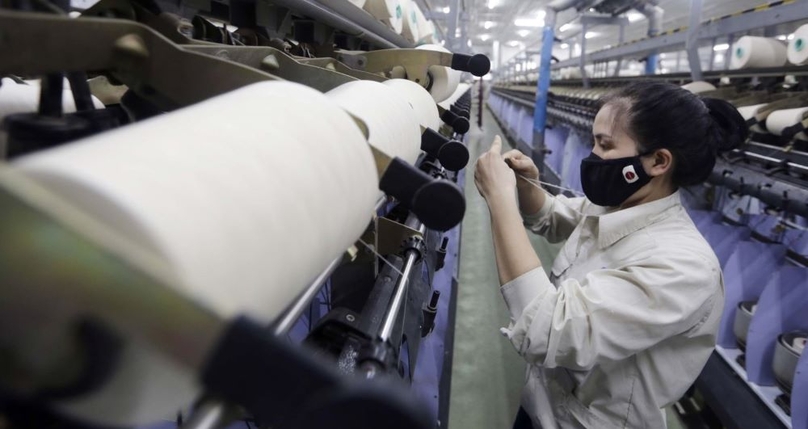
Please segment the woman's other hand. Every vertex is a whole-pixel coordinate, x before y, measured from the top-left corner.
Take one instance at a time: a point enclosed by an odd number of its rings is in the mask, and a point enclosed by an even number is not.
[[[517,188],[524,189],[534,186],[536,186],[527,181],[539,182],[539,170],[531,158],[527,156],[517,149],[513,149],[502,156],[507,165],[515,172],[517,176],[521,176],[527,180],[517,178]]]
[[[496,136],[491,146],[490,150],[481,155],[476,162],[474,176],[477,189],[490,205],[494,199],[507,198],[515,199],[516,178],[513,171],[505,162],[501,153],[501,138]]]

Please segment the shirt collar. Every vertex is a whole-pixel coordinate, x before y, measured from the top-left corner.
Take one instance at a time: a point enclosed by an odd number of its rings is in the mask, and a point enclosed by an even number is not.
[[[634,232],[668,217],[672,213],[670,209],[681,205],[680,194],[678,190],[667,197],[626,209],[606,213],[598,216],[598,244],[601,250],[610,246],[626,236]]]

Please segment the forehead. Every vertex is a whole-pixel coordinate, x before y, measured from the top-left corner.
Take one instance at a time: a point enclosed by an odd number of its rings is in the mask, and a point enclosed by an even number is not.
[[[598,135],[609,136],[615,139],[631,139],[624,126],[628,106],[623,105],[620,101],[613,101],[607,103],[601,107],[597,114],[593,123],[593,135]]]

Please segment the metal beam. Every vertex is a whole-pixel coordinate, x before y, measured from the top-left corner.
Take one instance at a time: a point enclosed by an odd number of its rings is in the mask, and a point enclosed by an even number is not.
[[[629,23],[628,19],[624,17],[617,17],[609,15],[601,15],[584,14],[580,18],[581,23],[586,25],[590,27],[598,25],[628,25]]]
[[[725,36],[735,33],[740,33],[764,27],[808,19],[808,1],[800,1],[788,4],[784,4],[760,11],[733,16],[713,22],[709,21],[703,23],[697,34],[696,40],[712,39]],[[588,62],[609,60],[624,57],[640,57],[653,50],[664,49],[684,46],[687,39],[687,32],[679,32],[642,40],[626,45],[604,50],[590,54],[587,59]],[[553,69],[577,66],[580,61],[574,58],[552,65]]]
[[[690,16],[689,25],[687,33],[686,48],[691,75],[693,81],[698,81],[702,80],[702,76],[701,59],[699,53],[698,33],[700,29],[701,23],[702,6],[703,4],[702,0],[691,0],[690,5]]]

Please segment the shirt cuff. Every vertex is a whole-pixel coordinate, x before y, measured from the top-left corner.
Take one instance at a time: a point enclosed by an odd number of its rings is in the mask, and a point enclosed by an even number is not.
[[[520,318],[525,308],[537,297],[543,294],[553,286],[542,267],[538,267],[525,273],[501,287],[501,292],[508,308],[513,322]]]
[[[555,197],[547,192],[543,191],[545,194],[545,202],[542,207],[539,211],[533,214],[528,214],[524,213],[520,210],[524,225],[529,226],[535,225],[541,222],[548,216],[552,209],[552,207],[555,203]]]

